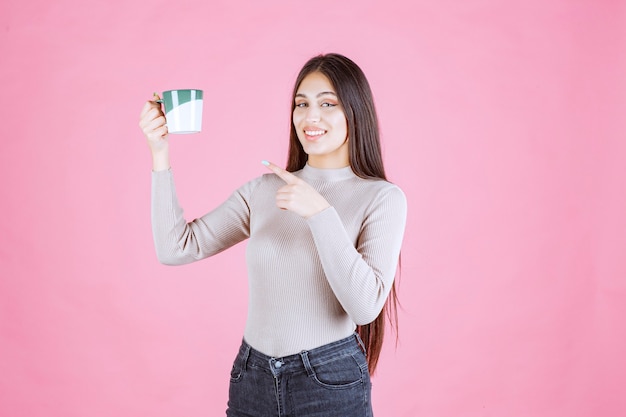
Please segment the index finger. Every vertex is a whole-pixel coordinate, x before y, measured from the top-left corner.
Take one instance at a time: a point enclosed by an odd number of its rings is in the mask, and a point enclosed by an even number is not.
[[[297,183],[301,180],[291,173],[270,162],[263,160],[262,163],[264,165],[282,179],[288,184],[293,184]]]

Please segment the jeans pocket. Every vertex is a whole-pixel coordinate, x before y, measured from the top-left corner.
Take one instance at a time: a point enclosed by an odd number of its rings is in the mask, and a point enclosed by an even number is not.
[[[243,373],[242,368],[237,365],[237,362],[235,362],[232,367],[230,375],[230,382],[231,382],[235,383],[240,381]]]
[[[333,360],[313,366],[313,372],[312,379],[319,385],[328,389],[339,389],[350,388],[363,382],[363,370],[358,361],[353,355],[348,353]]]
[[[239,382],[242,378],[245,370],[247,359],[249,352],[248,350],[241,350],[237,355],[233,363],[230,374],[230,382],[235,383]]]

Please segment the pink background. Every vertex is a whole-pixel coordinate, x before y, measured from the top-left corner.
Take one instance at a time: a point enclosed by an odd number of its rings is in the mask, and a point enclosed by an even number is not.
[[[203,88],[206,93],[203,133],[170,138],[180,197],[189,219],[204,214],[247,180],[265,172],[259,160],[285,161],[291,86],[300,67],[314,53],[337,51],[360,63],[372,84],[382,124],[385,156],[390,178],[405,190],[410,206],[400,285],[402,303],[400,344],[387,343],[373,387],[376,416],[534,416],[618,416],[626,414],[626,322],[626,7],[624,1],[447,1],[134,1],[4,0],[0,6],[1,151],[0,284],[0,415],[4,417],[219,416],[225,410],[229,370],[241,337],[246,306],[245,243],[208,261],[176,268],[159,265],[154,254],[149,220],[150,156],[137,122],[140,109],[153,92],[173,88]]]

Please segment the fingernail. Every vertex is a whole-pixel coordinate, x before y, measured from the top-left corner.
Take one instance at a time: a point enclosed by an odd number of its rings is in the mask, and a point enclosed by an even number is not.
[[[264,160],[262,160],[261,163],[266,166],[269,166],[270,164],[268,161]]]

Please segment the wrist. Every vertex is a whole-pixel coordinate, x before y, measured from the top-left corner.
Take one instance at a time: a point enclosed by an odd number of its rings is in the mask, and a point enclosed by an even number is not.
[[[152,170],[156,172],[156,171],[160,171],[169,169],[170,167],[169,153],[167,149],[163,149],[161,150],[152,152]]]
[[[327,203],[319,205],[316,209],[304,216],[305,220],[307,220],[321,213],[330,207],[330,204],[326,202]]]

